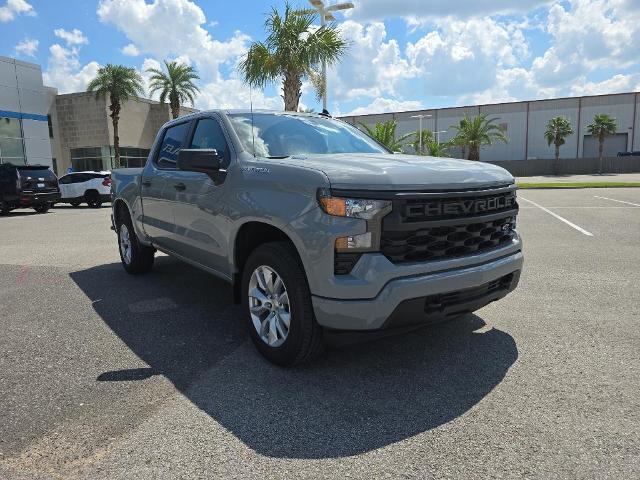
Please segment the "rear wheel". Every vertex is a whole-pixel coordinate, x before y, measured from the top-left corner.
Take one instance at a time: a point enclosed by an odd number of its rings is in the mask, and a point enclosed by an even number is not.
[[[303,269],[292,246],[285,242],[275,242],[262,245],[252,252],[243,270],[243,296],[250,333],[253,343],[263,356],[275,364],[287,366],[307,362],[318,356],[323,351],[322,330],[315,320],[307,280]]]
[[[143,245],[139,242],[128,213],[122,213],[118,221],[117,228],[119,251],[123,267],[129,274],[138,274],[145,273],[151,270],[153,266],[155,250],[151,247]]]
[[[73,201],[75,202],[70,202],[70,205],[73,207],[79,207],[81,203],[82,202],[77,202]]]
[[[10,213],[11,209],[7,203],[5,201],[1,200],[0,201],[0,215],[7,215]]]
[[[51,208],[51,204],[49,203],[44,203],[46,204],[41,204],[34,207],[34,210],[38,213],[45,213]]]
[[[98,193],[93,191],[92,192],[88,192],[85,194],[85,198],[87,203],[90,208],[100,208],[102,204],[102,202]]]

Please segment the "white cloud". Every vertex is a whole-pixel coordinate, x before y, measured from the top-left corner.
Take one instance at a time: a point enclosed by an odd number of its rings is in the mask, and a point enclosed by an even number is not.
[[[74,28],[72,31],[68,31],[62,28],[54,29],[55,36],[64,40],[67,45],[72,46],[78,46],[84,44],[88,44],[88,38],[84,35],[82,31]]]
[[[129,43],[129,44],[122,48],[121,51],[124,55],[129,56],[134,56],[132,57],[138,56],[140,55],[140,51],[133,43]]]
[[[37,39],[26,38],[21,41],[14,47],[14,51],[18,54],[21,54],[27,56],[34,57],[38,49],[39,43]]]
[[[499,22],[490,18],[475,18],[465,22],[449,19],[445,19],[439,22],[436,29],[431,31],[414,43],[408,43],[406,50],[406,55],[420,79],[426,94],[446,96],[467,94],[484,90],[495,84],[499,70],[503,67],[512,67],[518,65],[529,56],[529,47],[521,30]]]
[[[33,16],[35,13],[33,6],[24,0],[7,0],[4,6],[0,6],[0,22],[8,22],[13,20],[17,15],[22,14]]]
[[[101,0],[98,6],[98,17],[102,22],[112,24],[122,31],[141,53],[149,54],[156,58],[166,58],[184,55],[192,59],[201,73],[218,80],[220,65],[235,62],[238,56],[247,51],[249,36],[237,31],[228,41],[215,40],[205,28],[207,21],[204,13],[200,7],[190,0],[155,0],[148,4],[145,0]],[[167,27],[172,31],[167,34]]]
[[[372,98],[383,96],[396,95],[400,81],[412,77],[410,66],[406,59],[402,57],[400,46],[395,39],[387,40],[387,33],[384,23],[376,22],[366,25],[349,20],[340,25],[340,30],[344,39],[349,43],[349,50],[336,69],[330,69],[328,77],[328,88],[331,95],[338,100],[358,98],[362,96]]]
[[[239,78],[231,78],[227,79],[221,79],[208,83],[201,89],[201,93],[196,100],[196,107],[202,109],[217,109],[250,108],[251,102],[252,101],[254,109],[265,109],[282,110],[284,106],[282,99],[279,97],[271,97],[266,95],[262,90],[254,89],[251,91]],[[301,103],[301,107],[305,106]]]
[[[343,115],[346,116],[361,115],[375,113],[395,112],[406,111],[419,110],[423,108],[422,102],[411,100],[405,101],[379,97],[374,99],[371,103],[365,106],[358,107]]]
[[[93,61],[83,65],[79,60],[79,50],[75,47],[66,48],[59,44],[54,44],[49,48],[50,54],[47,68],[43,73],[43,80],[46,85],[54,87],[58,89],[60,93],[67,93],[85,91],[88,83],[95,77],[100,66],[97,62]]]
[[[571,94],[576,96],[605,94],[612,93],[620,93],[632,91],[640,86],[640,74],[625,75],[623,74],[616,74],[610,78],[600,82],[589,82],[585,77],[581,77],[571,88]]]

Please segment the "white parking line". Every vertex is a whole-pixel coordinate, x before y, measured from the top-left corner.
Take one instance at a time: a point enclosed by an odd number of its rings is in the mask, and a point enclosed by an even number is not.
[[[582,233],[588,236],[594,236],[594,235],[581,227],[560,216],[544,207],[534,202],[520,196],[518,198],[525,201],[530,203],[561,221]]]
[[[594,198],[597,198],[604,199],[620,203],[631,205],[636,207],[640,207],[640,204],[624,201],[613,199],[606,197],[598,196],[594,196]]]

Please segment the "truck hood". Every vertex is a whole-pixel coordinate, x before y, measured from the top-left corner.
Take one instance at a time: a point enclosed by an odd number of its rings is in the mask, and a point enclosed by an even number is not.
[[[333,188],[342,189],[389,190],[473,188],[514,182],[513,176],[503,168],[482,162],[435,157],[416,156],[399,154],[351,154],[298,155],[287,158],[285,162],[319,170],[326,174]]]

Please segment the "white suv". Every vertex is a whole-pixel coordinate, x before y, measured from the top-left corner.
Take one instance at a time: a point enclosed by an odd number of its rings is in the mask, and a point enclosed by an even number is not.
[[[92,171],[85,171],[83,172],[74,172],[63,176],[59,178],[60,195],[61,196],[60,203],[69,203],[73,206],[77,207],[82,203],[87,203],[90,208],[99,208],[104,202],[110,202],[111,178],[111,172],[105,171],[100,172]]]

